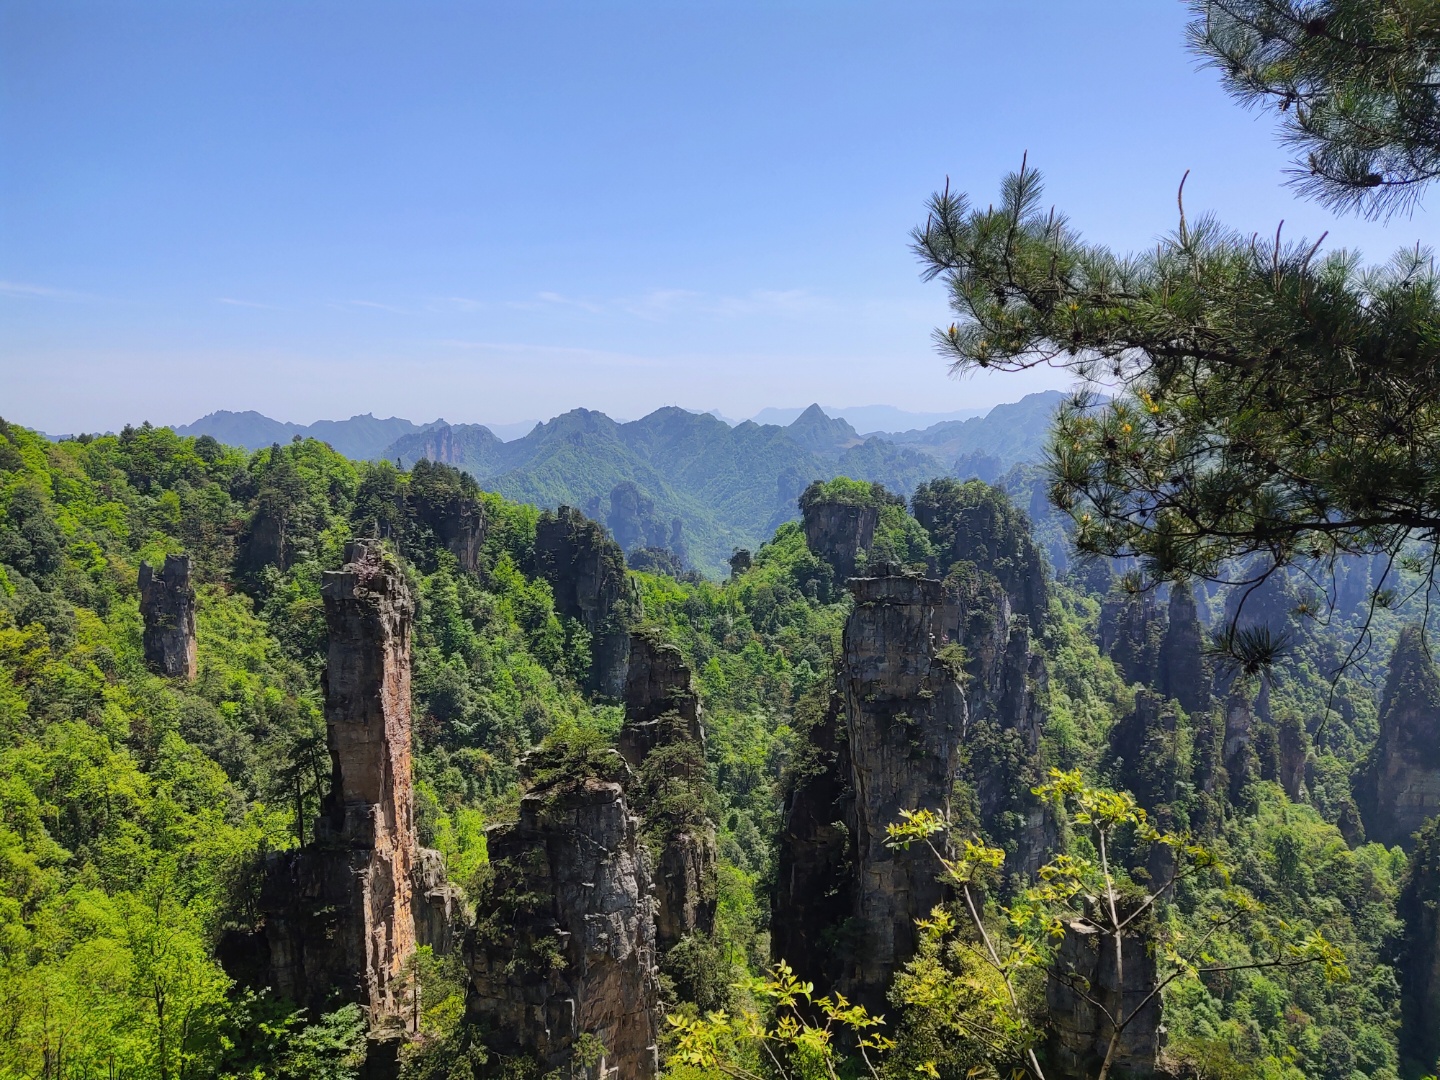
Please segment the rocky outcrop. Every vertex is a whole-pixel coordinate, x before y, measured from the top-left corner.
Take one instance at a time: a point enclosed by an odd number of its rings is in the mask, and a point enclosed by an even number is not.
[[[831,566],[838,582],[842,582],[856,573],[858,556],[870,549],[879,519],[879,507],[831,500],[817,501],[802,501],[804,531],[809,549]]]
[[[1397,905],[1397,914],[1403,923],[1403,935],[1396,965],[1401,985],[1401,1012],[1400,1047],[1402,1056],[1429,1070],[1440,1055],[1440,1026],[1435,1023],[1440,1015],[1440,824],[1432,819],[1420,831],[1406,871]]]
[[[1259,775],[1259,767],[1254,745],[1256,727],[1247,689],[1243,681],[1236,681],[1225,704],[1225,721],[1221,761],[1228,781],[1228,798],[1231,805],[1238,807],[1244,805],[1246,800],[1245,790]]]
[[[579,621],[591,635],[592,662],[586,689],[616,700],[623,694],[629,649],[629,626],[636,620],[638,603],[627,576],[623,549],[606,535],[605,528],[571,507],[561,506],[555,514],[543,511],[537,524],[535,547],[536,570],[553,588],[556,610],[562,615]]]
[[[478,569],[480,549],[486,536],[486,519],[483,505],[478,498],[479,488],[473,478],[448,466],[422,459],[414,462],[408,490],[409,516],[421,532],[428,531],[438,545],[453,554],[461,571],[473,573]]]
[[[598,1080],[645,1080],[657,1074],[658,990],[651,870],[639,820],[630,811],[619,781],[588,776],[569,778],[524,794],[517,823],[490,828],[487,835],[491,874],[478,903],[478,921],[469,944],[470,983],[467,1014],[492,1052],[537,1061],[542,1071],[570,1067],[582,1043],[605,1048],[589,1075]]]
[[[195,608],[195,593],[190,581],[190,560],[188,555],[167,555],[162,569],[157,575],[146,562],[141,561],[138,581],[141,614],[144,622],[143,643],[145,662],[153,671],[166,677],[193,680],[197,673],[197,654]]]
[[[619,738],[619,750],[631,765],[638,768],[653,749],[660,745],[667,735],[661,721],[672,716],[680,722],[685,738],[699,745],[703,751],[705,737],[700,718],[699,700],[690,670],[677,647],[664,643],[650,633],[631,634],[624,695],[625,719]]]
[[[1159,995],[1151,996],[1157,984],[1156,962],[1143,936],[1136,933],[1123,934],[1118,964],[1115,938],[1085,918],[1067,921],[1046,987],[1046,1007],[1051,1027],[1050,1058],[1056,1076],[1071,1080],[1092,1080],[1105,1060],[1117,1021],[1122,1029],[1110,1063],[1112,1077],[1155,1077],[1160,1041],[1161,1002]]]
[[[1128,592],[1117,586],[1102,602],[1099,625],[1101,651],[1112,659],[1128,683],[1157,684],[1158,658],[1164,626],[1151,593],[1146,591]]]
[[[974,792],[976,824],[1008,851],[1007,870],[1024,878],[1034,874],[1056,847],[1059,832],[1053,814],[1031,791],[1044,777],[1039,747],[1045,723],[1048,671],[1044,656],[1034,644],[1027,619],[1014,611],[1010,595],[997,578],[970,565],[951,573],[945,581],[945,603],[937,610],[935,636],[938,650],[963,663],[968,706],[967,765],[962,777]]]
[[[799,977],[826,989],[836,986],[845,973],[849,942],[840,942],[837,932],[853,911],[856,883],[853,852],[855,799],[848,743],[844,734],[843,697],[832,691],[825,711],[808,731],[788,780],[777,852],[777,868],[770,927],[772,956],[790,964]]]
[[[656,877],[656,943],[663,954],[690,934],[709,934],[713,927],[717,892],[717,853],[714,824],[705,817],[703,807],[712,793],[705,766],[705,739],[698,698],[691,674],[677,647],[664,643],[652,633],[632,634],[625,693],[626,717],[618,739],[620,753],[638,773],[638,785],[647,831],[659,853]]]
[[[1373,842],[1410,847],[1410,836],[1430,818],[1440,813],[1440,679],[1418,626],[1402,629],[1390,664],[1379,721],[1380,733],[1359,785],[1359,802],[1367,838]]]
[[[1188,584],[1174,583],[1170,588],[1167,625],[1159,647],[1155,686],[1165,697],[1176,700],[1187,714],[1193,715],[1209,708],[1211,699],[1211,678],[1203,657],[1203,633],[1193,592]]]
[[[879,1009],[895,972],[915,953],[915,918],[925,916],[945,895],[933,856],[921,845],[905,851],[888,848],[886,827],[900,819],[901,810],[929,809],[949,818],[950,797],[967,720],[966,702],[955,669],[936,655],[935,618],[944,603],[944,589],[939,581],[896,574],[851,580],[855,606],[844,630],[842,684],[855,802],[854,928],[862,940],[839,986],[852,999]]]
[[[332,764],[332,784],[316,824],[314,842],[271,858],[261,890],[262,938],[268,957],[268,982],[277,994],[320,1012],[339,1001],[360,1003],[367,1008],[375,1051],[372,1073],[383,1076],[394,1054],[393,1040],[409,1030],[413,989],[408,969],[418,942],[443,953],[452,946],[461,896],[445,882],[441,856],[417,846],[411,773],[411,629],[415,609],[400,569],[375,540],[350,541],[343,570],[325,573],[321,586],[330,638],[324,682],[327,737]]]

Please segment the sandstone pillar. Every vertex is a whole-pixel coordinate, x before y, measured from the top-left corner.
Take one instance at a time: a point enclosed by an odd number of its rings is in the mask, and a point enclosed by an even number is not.
[[[195,679],[197,672],[195,593],[190,581],[190,559],[188,555],[167,555],[162,570],[157,575],[145,561],[140,564],[139,575],[140,608],[144,622],[143,645],[146,664],[157,673],[172,678]]]

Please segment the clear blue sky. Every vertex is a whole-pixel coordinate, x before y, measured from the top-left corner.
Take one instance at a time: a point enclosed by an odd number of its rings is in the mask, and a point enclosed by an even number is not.
[[[1237,110],[1184,51],[1179,0],[685,2],[178,2],[0,0],[0,416],[55,432],[114,428],[127,421],[186,422],[215,408],[254,409],[297,422],[362,412],[490,423],[549,416],[580,404],[630,418],[667,403],[746,416],[767,405],[887,403],[936,412],[1017,399],[1038,380],[953,381],[927,344],[931,325],[949,321],[940,287],[921,283],[905,241],[929,192],[946,179],[986,200],[1025,150],[1049,178],[1049,195],[1089,237],[1129,249],[1173,227],[1175,185],[1188,167],[1187,207],[1215,210],[1237,228],[1319,235],[1379,257],[1434,232],[1425,213],[1383,226],[1332,216],[1290,196],[1269,119]]]

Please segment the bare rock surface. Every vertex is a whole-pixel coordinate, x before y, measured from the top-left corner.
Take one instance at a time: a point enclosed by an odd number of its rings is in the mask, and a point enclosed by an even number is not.
[[[170,678],[195,679],[197,672],[197,647],[195,613],[195,592],[190,581],[190,560],[189,555],[167,555],[163,567],[157,575],[146,562],[141,562],[139,572],[140,609],[144,623],[143,647],[146,664],[157,673]]]
[[[1358,787],[1366,838],[1389,845],[1411,846],[1411,836],[1428,819],[1440,813],[1440,675],[1427,651],[1418,627],[1407,627],[1401,632],[1390,664],[1379,721],[1381,731]]]
[[[581,1042],[597,1040],[606,1050],[592,1073],[599,1080],[645,1080],[658,1074],[658,999],[654,905],[649,857],[620,782],[594,777],[568,778],[523,796],[517,823],[490,828],[488,838],[492,877],[480,899],[477,926],[470,939],[468,1017],[478,1025],[488,1047],[498,1053],[535,1059],[544,1071],[569,1067]]]

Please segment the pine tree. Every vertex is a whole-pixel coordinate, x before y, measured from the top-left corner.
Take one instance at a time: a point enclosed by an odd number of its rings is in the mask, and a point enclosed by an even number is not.
[[[1321,244],[1242,235],[1207,217],[1188,221],[1180,191],[1178,228],[1149,252],[1127,257],[1083,240],[1062,214],[1043,206],[1041,174],[1026,164],[1003,181],[999,203],[980,210],[948,187],[931,198],[926,223],[912,234],[925,278],[945,281],[957,321],[935,333],[936,345],[958,374],[980,369],[1019,370],[1046,365],[1072,370],[1083,382],[1121,387],[1113,401],[1081,391],[1058,413],[1048,452],[1052,501],[1074,518],[1081,552],[1139,557],[1151,579],[1220,578],[1238,564],[1253,568],[1239,576],[1256,587],[1280,567],[1294,566],[1331,583],[1344,555],[1378,553],[1407,564],[1433,581],[1440,552],[1440,285],[1430,252],[1416,245],[1379,267],[1364,267],[1348,252],[1321,253]],[[1380,212],[1412,201],[1440,167],[1440,118],[1433,79],[1440,42],[1440,9],[1430,0],[1195,0],[1191,40],[1243,103],[1275,102],[1288,140],[1306,148],[1308,167],[1300,188],[1333,204]],[[1230,649],[1243,654],[1248,637],[1231,634]],[[1371,605],[1388,600],[1377,586]]]

